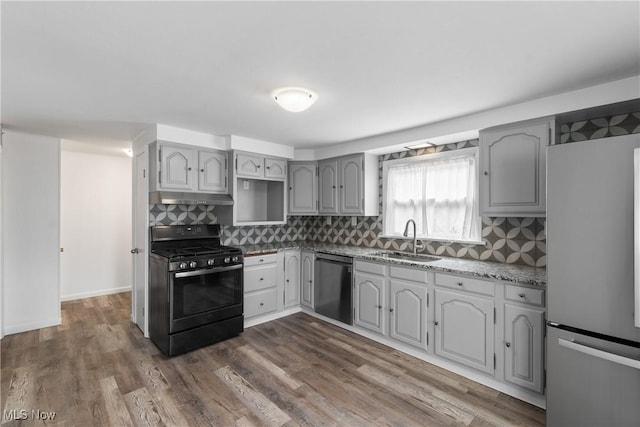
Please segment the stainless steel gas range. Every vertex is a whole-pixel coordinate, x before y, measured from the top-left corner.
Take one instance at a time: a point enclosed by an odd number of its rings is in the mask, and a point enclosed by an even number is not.
[[[151,226],[149,301],[149,330],[151,339],[161,351],[170,356],[188,352],[240,334],[243,330],[243,258],[241,249],[220,245],[220,225]]]

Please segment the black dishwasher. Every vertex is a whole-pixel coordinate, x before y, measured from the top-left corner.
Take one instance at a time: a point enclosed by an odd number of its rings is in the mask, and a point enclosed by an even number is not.
[[[314,312],[350,325],[353,325],[352,284],[352,257],[321,253],[317,253],[315,258],[314,291]]]

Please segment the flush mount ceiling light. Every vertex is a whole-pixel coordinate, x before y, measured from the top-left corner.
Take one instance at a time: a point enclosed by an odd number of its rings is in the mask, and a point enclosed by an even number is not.
[[[307,110],[310,106],[314,104],[318,97],[317,94],[307,89],[299,87],[284,87],[274,90],[272,94],[273,99],[284,109],[291,112],[301,112]]]

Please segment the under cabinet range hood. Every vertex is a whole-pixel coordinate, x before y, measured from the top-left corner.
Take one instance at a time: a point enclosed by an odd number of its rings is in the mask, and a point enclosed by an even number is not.
[[[164,191],[154,191],[149,193],[149,202],[152,204],[179,205],[219,205],[230,206],[234,204],[232,197],[226,194],[199,193]]]

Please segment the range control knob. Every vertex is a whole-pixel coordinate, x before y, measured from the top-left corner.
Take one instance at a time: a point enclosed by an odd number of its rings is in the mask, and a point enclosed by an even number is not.
[[[179,262],[178,268],[182,270],[182,269],[186,269],[187,267],[187,263],[185,262],[181,262],[180,264]]]
[[[210,259],[207,261],[207,265],[209,266],[213,266],[215,264],[215,260],[214,259]]]
[[[238,263],[240,259],[239,256],[233,256],[232,259],[232,261],[237,263],[237,261]]]
[[[190,268],[196,268],[197,266],[197,262],[195,261],[191,261],[189,264]]]
[[[229,257],[225,257],[224,259],[224,263],[227,264],[231,262],[231,258]]]

